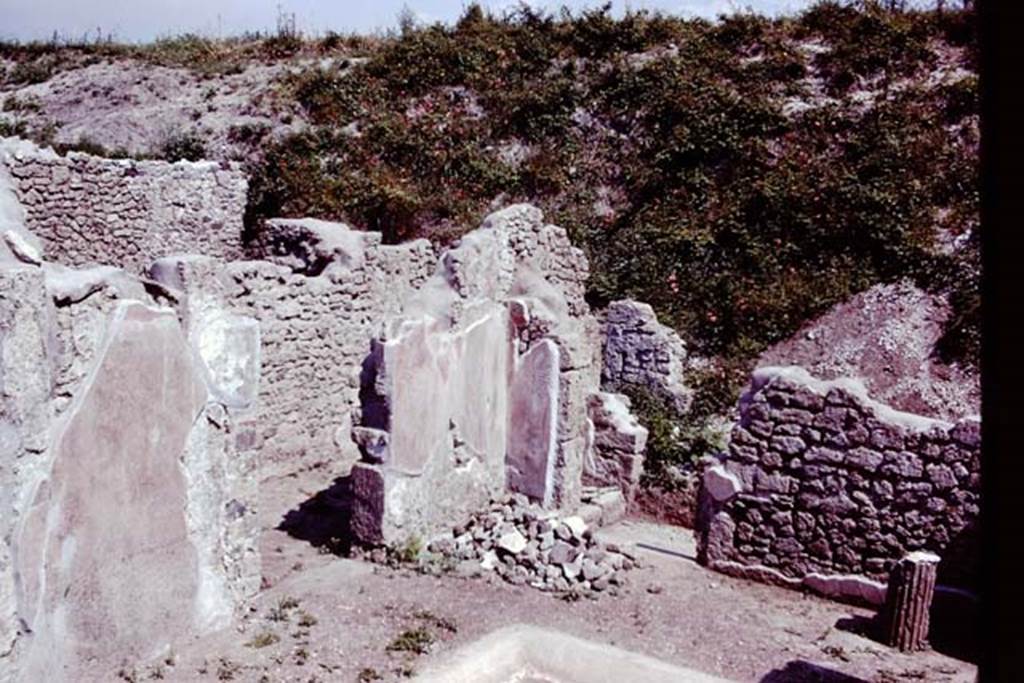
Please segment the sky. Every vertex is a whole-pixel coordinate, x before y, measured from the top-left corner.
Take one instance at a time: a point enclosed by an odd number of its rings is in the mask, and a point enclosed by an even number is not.
[[[370,33],[396,27],[399,15],[406,5],[422,23],[450,22],[458,18],[470,0],[373,0],[369,2],[346,0],[0,0],[0,39],[25,41],[50,39],[56,31],[61,38],[79,39],[85,36],[93,38],[99,33],[123,42],[146,42],[157,38],[191,32],[211,37],[237,35],[247,31],[274,31],[279,10],[295,14],[297,27],[307,35],[323,35],[326,31]],[[810,0],[613,0],[613,12],[648,9],[689,17],[698,16],[713,18],[721,13],[747,9],[771,15],[797,11],[810,4]],[[535,8],[556,9],[564,4],[575,10],[603,5],[600,0],[532,0],[528,3]],[[497,11],[518,6],[517,0],[481,0],[480,5]]]

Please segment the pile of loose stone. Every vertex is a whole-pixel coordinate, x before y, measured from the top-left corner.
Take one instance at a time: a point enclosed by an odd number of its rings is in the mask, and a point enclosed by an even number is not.
[[[427,551],[453,560],[456,573],[463,576],[473,576],[492,571],[513,585],[528,585],[544,591],[590,594],[601,592],[616,594],[626,581],[625,573],[638,565],[636,556],[613,544],[605,544],[595,538],[582,518],[576,515],[563,516],[530,503],[524,495],[512,494],[491,503],[488,509],[475,515],[428,545]]]

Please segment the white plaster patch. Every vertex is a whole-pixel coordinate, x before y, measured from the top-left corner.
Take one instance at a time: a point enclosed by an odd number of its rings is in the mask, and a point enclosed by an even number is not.
[[[6,230],[3,236],[6,244],[16,258],[25,263],[32,265],[42,265],[42,257],[38,248],[32,244],[21,234],[13,230]]]
[[[227,405],[240,408],[253,404],[257,396],[260,370],[260,334],[258,322],[252,318],[216,312],[205,316],[198,326],[196,345],[204,364],[208,382],[213,393]]]
[[[716,465],[706,469],[704,475],[704,484],[705,488],[715,501],[722,502],[727,501],[742,490],[743,486],[739,479],[733,474],[727,471],[720,465]]]

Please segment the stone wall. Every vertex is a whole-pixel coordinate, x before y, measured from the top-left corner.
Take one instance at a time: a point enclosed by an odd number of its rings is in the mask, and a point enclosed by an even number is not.
[[[587,265],[582,253],[570,245],[564,230],[544,223],[539,209],[519,204],[496,213],[443,254],[432,278],[403,302],[402,313],[392,318],[375,342],[363,382],[362,421],[355,430],[364,458],[353,470],[353,529],[366,542],[400,543],[411,536],[430,538],[486,504],[488,499],[507,487],[550,507],[573,509],[580,504],[583,463],[590,444],[585,401],[599,387],[597,324],[582,298]]]
[[[693,392],[684,385],[684,370],[687,354],[684,343],[674,330],[659,323],[651,305],[627,299],[611,303],[602,313],[603,366],[601,378],[603,390],[619,392],[634,388],[645,389],[664,400],[678,415],[688,412]]]
[[[974,418],[964,418],[954,424],[896,411],[869,398],[861,383],[850,380],[818,381],[798,367],[758,369],[741,404],[741,419],[733,431],[727,457],[705,470],[698,524],[700,561],[718,570],[791,585],[809,585],[825,592],[851,593],[876,602],[882,598],[889,570],[906,551],[929,550],[941,556],[940,581],[962,587],[975,587],[980,493],[980,422]]]
[[[592,445],[592,430],[587,413],[587,400],[600,388],[600,325],[583,298],[590,267],[582,251],[572,245],[564,228],[545,223],[539,209],[529,205],[515,205],[486,217],[480,231],[504,235],[513,253],[514,275],[506,299],[510,307],[516,350],[514,369],[519,400],[512,403],[513,416],[539,399],[555,409],[553,431],[535,431],[536,423],[512,421],[508,459],[510,489],[525,494],[543,504],[571,510],[581,503],[583,466]],[[549,376],[557,374],[557,390]]]
[[[412,534],[422,538],[484,507],[505,488],[509,364],[512,359],[508,317],[504,305],[484,300],[466,311],[454,328],[445,330],[441,321],[427,316],[407,322],[398,334],[376,344],[372,385],[376,397],[364,406],[362,425],[356,429],[366,457],[353,470],[353,486],[356,496],[352,525],[357,537],[367,541],[399,542]]]
[[[263,477],[282,475],[312,467],[324,468],[325,475],[345,475],[360,455],[351,437],[351,427],[359,422],[361,374],[373,340],[387,317],[400,311],[402,299],[418,288],[437,262],[428,242],[419,241],[397,246],[380,245],[380,234],[352,231],[340,224],[328,224],[352,237],[353,248],[313,275],[297,262],[273,255],[278,261],[238,261],[227,263],[206,256],[173,256],[158,260],[150,270],[151,278],[182,292],[181,314],[201,325],[204,318],[229,312],[255,319],[259,325],[261,360],[254,446],[260,450],[260,470]],[[302,222],[296,222],[297,229],[303,232]]]
[[[109,267],[78,272],[45,262],[40,265],[0,264],[0,604],[0,680],[91,680],[108,674],[123,658],[146,657],[176,641],[229,625],[236,611],[260,586],[254,455],[247,433],[252,406],[240,395],[228,406],[223,400],[232,390],[217,383],[234,375],[233,366],[258,367],[258,360],[240,358],[233,347],[221,345],[219,355],[190,343],[164,292],[155,297],[142,281]]]
[[[27,142],[0,138],[0,164],[8,175],[24,209],[26,226],[41,242],[45,259],[68,266],[111,265],[138,274],[158,257],[176,253],[200,253],[229,260],[242,257],[243,216],[246,204],[247,179],[238,164],[113,160],[72,152],[63,157]]]
[[[588,402],[589,418],[593,428],[592,447],[584,466],[583,483],[592,486],[615,486],[621,491],[627,504],[631,504],[639,488],[647,442],[649,433],[630,412],[630,399],[625,395],[600,392],[592,395]]]

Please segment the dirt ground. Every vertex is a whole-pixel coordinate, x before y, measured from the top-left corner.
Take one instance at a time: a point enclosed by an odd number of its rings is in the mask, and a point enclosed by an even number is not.
[[[910,655],[898,654],[863,634],[873,612],[792,591],[715,574],[696,564],[693,534],[686,529],[630,519],[598,532],[602,539],[632,548],[643,562],[620,595],[570,602],[528,587],[515,587],[494,576],[485,578],[435,577],[338,557],[275,528],[286,513],[314,495],[323,474],[309,473],[264,484],[264,589],[238,627],[180,646],[160,659],[146,663],[128,663],[111,677],[132,680],[217,681],[398,681],[495,629],[515,623],[531,623],[638,652],[737,681],[824,681],[832,683],[921,681],[974,683],[975,665],[934,650]],[[317,504],[321,513],[331,506],[321,498]]]

